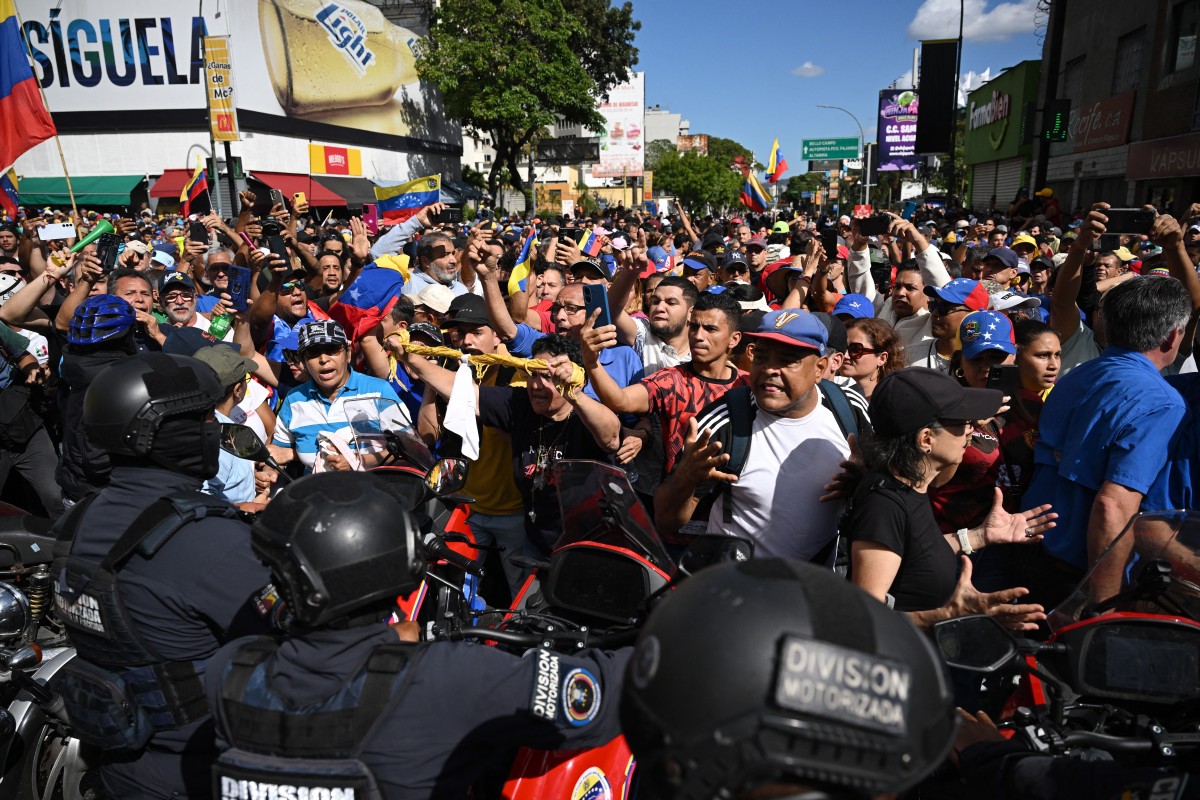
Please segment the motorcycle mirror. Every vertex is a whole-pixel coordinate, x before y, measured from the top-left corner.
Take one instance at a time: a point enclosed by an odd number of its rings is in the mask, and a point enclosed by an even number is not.
[[[439,497],[452,494],[460,490],[466,484],[469,462],[463,459],[456,459],[446,458],[438,461],[428,472],[425,479],[426,486],[430,492]]]
[[[1003,666],[1014,658],[1018,653],[1017,643],[1004,627],[993,618],[985,615],[974,615],[937,622],[932,628],[935,641],[946,663],[952,667],[975,672],[992,672]]]
[[[25,631],[30,621],[30,608],[28,599],[20,590],[8,583],[0,583],[0,639],[20,635]]]
[[[245,425],[230,423],[221,423],[221,448],[225,451],[240,458],[246,459],[258,462],[266,462],[270,457],[269,452],[254,430]]]
[[[717,533],[703,533],[695,536],[686,548],[679,560],[679,571],[689,576],[704,568],[726,562],[743,562],[751,559],[754,552],[754,543],[749,539]]]

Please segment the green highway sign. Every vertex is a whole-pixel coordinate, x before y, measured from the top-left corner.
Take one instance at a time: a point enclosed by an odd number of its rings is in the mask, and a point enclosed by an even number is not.
[[[810,160],[843,159],[852,159],[860,156],[858,138],[850,137],[846,138],[808,139],[802,140],[802,158]]]

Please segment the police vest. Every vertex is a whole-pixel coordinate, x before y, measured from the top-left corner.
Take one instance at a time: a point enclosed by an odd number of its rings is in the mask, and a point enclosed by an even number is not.
[[[183,727],[206,717],[209,713],[202,680],[205,661],[168,661],[155,654],[141,638],[123,601],[117,579],[120,570],[134,553],[150,559],[184,525],[207,516],[236,517],[237,509],[224,500],[192,491],[161,498],[140,514],[99,563],[70,553],[73,543],[93,496],[75,506],[62,524],[55,550],[55,567],[58,577],[55,595],[56,611],[78,653],[63,670],[62,691],[74,735],[84,742],[104,749],[135,750],[143,749],[156,732]]]
[[[232,748],[224,752],[213,766],[214,797],[220,800],[249,800],[268,797],[292,800],[378,800],[381,796],[373,773],[361,760],[361,751],[379,718],[411,680],[417,651],[410,645],[387,645],[374,649],[364,668],[331,696],[318,704],[295,708],[273,690],[267,678],[267,660],[279,648],[276,642],[265,637],[252,639],[234,652],[222,682],[219,715]]]

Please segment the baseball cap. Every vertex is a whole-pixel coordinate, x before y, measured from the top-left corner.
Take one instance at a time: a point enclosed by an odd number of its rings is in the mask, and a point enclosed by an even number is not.
[[[853,318],[871,318],[875,317],[873,303],[864,295],[856,293],[850,293],[843,296],[837,303],[832,311],[832,315],[846,314]]]
[[[1034,194],[1039,197],[1051,197],[1054,195],[1054,191],[1050,187],[1045,187],[1039,190]]]
[[[984,256],[984,261],[990,258],[994,258],[1000,261],[1007,268],[1019,268],[1020,264],[1020,259],[1013,249],[1005,247],[998,247],[987,252]]]
[[[449,308],[454,297],[451,289],[439,283],[433,283],[426,286],[419,292],[412,296],[413,304],[424,306],[439,314],[445,314]]]
[[[698,251],[687,254],[683,261],[683,268],[685,273],[689,270],[696,272],[704,270],[716,271],[716,260],[711,253],[703,251]]]
[[[428,337],[437,346],[443,345],[443,337],[441,331],[433,324],[426,322],[416,322],[409,325],[408,328],[410,339],[415,341],[416,337],[421,336]]]
[[[772,226],[771,233],[783,233],[785,234],[790,232],[790,227],[786,221],[778,221]]]
[[[301,354],[306,350],[313,347],[329,345],[335,345],[343,348],[348,347],[348,341],[343,328],[334,320],[319,320],[305,323],[299,327],[297,334],[298,350]]]
[[[959,219],[961,220],[956,221],[955,226],[956,229],[961,229],[968,228],[971,224],[966,220]]]
[[[738,302],[742,311],[758,311],[767,312],[771,310],[765,299],[763,292],[756,287],[746,283],[730,282],[721,288]]]
[[[1044,256],[1039,256],[1030,262],[1029,267],[1031,271],[1038,268],[1045,269],[1053,269],[1057,267],[1057,265],[1054,259]]]
[[[745,335],[758,339],[768,339],[790,345],[814,350],[820,355],[825,355],[828,338],[828,332],[825,326],[810,312],[800,309],[783,309],[766,314],[756,330]]]
[[[125,249],[136,253],[140,255],[145,255],[150,250],[145,243],[139,240],[132,240],[125,243]]]
[[[641,275],[645,278],[648,274],[652,274],[669,270],[671,265],[671,257],[665,248],[656,245],[647,249],[647,258],[652,269],[647,270]]]
[[[162,250],[156,248],[151,257],[151,262],[161,264],[165,270],[174,270],[176,261],[172,255]]]
[[[1000,408],[1003,396],[998,390],[967,388],[944,372],[924,367],[910,367],[891,374],[880,382],[872,394],[869,407],[871,421],[876,435],[892,437],[913,433],[940,420],[974,420],[989,418]]]
[[[1000,224],[995,226],[994,230],[998,232],[1004,233],[1008,233],[1008,228],[1005,224]]]
[[[173,327],[166,333],[166,338],[162,346],[162,351],[171,354],[191,356],[201,349],[217,346],[237,352],[237,346],[231,342],[223,342],[217,339],[205,330],[188,326],[186,327]]]
[[[1136,257],[1130,252],[1126,246],[1122,246],[1112,251],[1122,262],[1129,262],[1135,260]]]
[[[986,290],[980,282],[972,279],[961,278],[952,280],[941,287],[926,286],[924,290],[927,295],[955,305],[962,305],[977,311],[986,309],[990,303],[990,298]]]
[[[226,387],[232,386],[244,380],[247,374],[252,373],[256,368],[256,362],[241,355],[239,351],[232,347],[214,345],[201,348],[194,353],[194,357],[210,366],[216,374],[222,385]]]
[[[990,350],[994,350],[1016,355],[1015,337],[1012,324],[1008,317],[997,311],[989,311],[983,310],[969,314],[960,322],[959,334],[963,357],[972,360]]]
[[[1040,299],[1009,290],[990,294],[990,309],[996,311],[1006,311],[1016,309],[1030,309],[1040,307],[1041,303]]]
[[[443,323],[447,327],[457,325],[475,326],[492,324],[487,312],[486,303],[482,297],[470,293],[466,293],[454,298],[449,305],[448,314]]]
[[[1019,245],[1027,245],[1036,249],[1037,245],[1036,241],[1032,236],[1025,234],[1017,236],[1013,241],[1011,246],[1014,248]]]
[[[817,318],[826,329],[827,333],[827,350],[843,353],[847,350],[848,342],[848,334],[844,323],[836,317],[836,312],[832,314],[824,312],[813,312],[813,316]]]
[[[600,259],[585,259],[572,263],[569,268],[569,272],[574,276],[579,272],[588,269],[595,270],[597,274],[607,280],[611,278],[611,276],[604,261]]]
[[[1064,253],[1059,253],[1053,256],[1052,261],[1055,268],[1061,267],[1068,257],[1068,253],[1062,252]]]
[[[195,284],[191,277],[181,272],[172,272],[165,275],[159,280],[158,291],[160,298],[168,292],[172,290],[186,290],[194,293],[196,289]]]
[[[735,264],[739,264],[748,267],[748,263],[745,254],[738,250],[730,250],[725,256],[722,262],[722,267],[728,267]]]
[[[746,245],[747,247],[753,245],[759,246],[765,249],[768,244],[767,240],[762,236],[755,236],[747,241]]]

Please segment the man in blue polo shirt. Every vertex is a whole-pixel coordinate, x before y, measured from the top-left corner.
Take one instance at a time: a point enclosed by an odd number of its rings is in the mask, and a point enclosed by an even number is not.
[[[1101,304],[1108,346],[1099,357],[1081,364],[1059,381],[1040,415],[1040,438],[1035,449],[1035,471],[1023,504],[1028,507],[1050,503],[1059,515],[1059,526],[1045,537],[1028,583],[1034,599],[1047,607],[1056,604],[1125,527],[1166,462],[1170,441],[1186,410],[1182,396],[1160,376],[1160,370],[1175,361],[1192,308],[1184,286],[1172,278],[1147,277],[1130,280],[1108,291]],[[1119,591],[1125,558],[1110,558],[1091,579],[1091,594],[1099,600]]]
[[[282,464],[298,458],[309,472],[316,463],[321,434],[338,437],[348,444],[352,439],[345,404],[347,400],[377,399],[394,401],[407,422],[411,421],[390,384],[386,381],[356,372],[350,368],[348,340],[341,326],[331,319],[301,324],[297,334],[299,356],[310,379],[291,390],[282,402],[269,451]],[[326,466],[330,469],[349,469],[344,459],[326,450]]]

